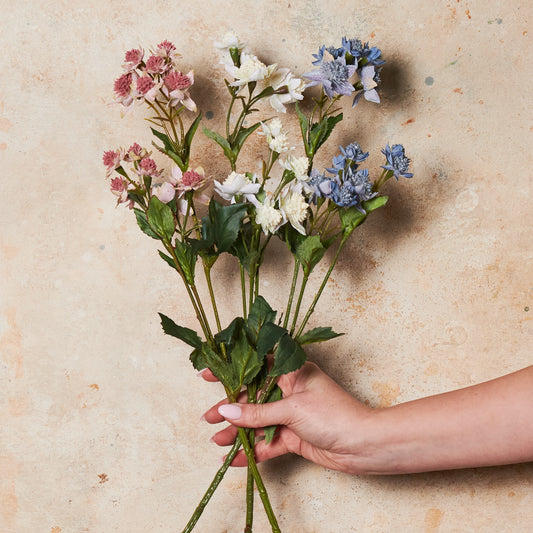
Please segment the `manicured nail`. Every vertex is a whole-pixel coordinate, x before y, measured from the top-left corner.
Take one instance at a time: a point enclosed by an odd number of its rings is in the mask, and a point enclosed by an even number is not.
[[[205,412],[204,414],[202,414],[199,420],[202,422],[206,420],[205,416]]]
[[[242,411],[241,407],[237,404],[226,404],[219,406],[218,411],[220,415],[227,419],[237,419],[241,417]]]
[[[209,443],[215,443],[214,436],[211,436],[209,440]]]
[[[203,369],[199,371],[196,374],[197,377],[202,377],[204,372],[206,372],[204,371],[208,369]]]

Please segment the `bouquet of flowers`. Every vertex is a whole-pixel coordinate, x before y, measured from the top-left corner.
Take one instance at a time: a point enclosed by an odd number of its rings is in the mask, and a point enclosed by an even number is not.
[[[179,275],[198,320],[199,332],[160,314],[164,332],[191,346],[190,362],[199,371],[208,368],[220,380],[231,403],[245,394],[248,402],[271,402],[283,396],[276,384],[278,377],[301,367],[307,358],[303,346],[338,337],[331,327],[308,328],[308,323],[341,251],[355,229],[388,200],[379,191],[391,177],[412,177],[402,144],[384,147],[385,160],[379,177],[372,183],[367,168],[359,168],[369,155],[355,141],[339,150],[328,169],[314,169],[313,160],[344,115],[336,105],[343,96],[353,97],[353,107],[362,99],[379,104],[380,71],[384,62],[379,49],[357,39],[343,39],[339,48],[322,46],[314,57],[315,68],[298,79],[289,69],[263,63],[234,34],[228,34],[216,45],[227,73],[228,105],[224,131],[219,132],[203,127],[203,134],[220,146],[220,154],[229,161],[228,173],[213,180],[201,166],[190,165],[191,147],[202,118],[193,99],[194,71],[181,68],[180,57],[171,41],[164,41],[151,50],[133,49],[125,53],[124,73],[114,82],[115,99],[127,112],[141,103],[149,108],[154,149],[167,158],[170,168],[159,167],[150,150],[134,143],[127,149],[107,150],[102,158],[117,202],[131,208],[141,230],[160,244],[159,256]],[[241,446],[248,459],[246,532],[252,531],[254,492],[256,486],[273,531],[280,530],[254,457],[255,432],[241,428],[234,444],[183,532],[191,531]],[[284,310],[274,310],[260,291],[259,276],[272,237],[283,240],[295,264]],[[221,323],[212,271],[222,253],[233,256],[240,275],[241,293],[235,303],[243,312],[228,324]],[[293,147],[280,117],[271,115],[251,123],[250,117],[260,112],[264,100],[278,113],[285,113],[287,105],[294,104],[301,133],[301,148]],[[265,136],[265,154],[260,175],[238,167],[238,158],[247,140],[255,133]],[[306,290],[311,275],[330,247],[336,251],[308,309],[302,309]],[[307,88],[317,86],[307,113],[299,105]],[[200,269],[210,298],[203,302],[196,287]],[[263,430],[267,443],[276,438],[276,427]]]

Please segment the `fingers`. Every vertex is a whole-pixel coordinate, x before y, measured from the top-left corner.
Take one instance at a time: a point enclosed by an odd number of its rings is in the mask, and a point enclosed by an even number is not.
[[[292,451],[287,445],[293,438],[292,432],[286,428],[281,428],[279,434],[268,445],[264,440],[257,442],[254,448],[254,455],[257,463],[265,461],[285,454]],[[231,466],[236,467],[244,467],[248,465],[247,458],[244,451],[240,450],[232,461]]]
[[[289,425],[293,414],[292,402],[286,398],[278,401],[266,404],[252,404],[226,403],[218,405],[217,410],[220,415],[229,422],[233,424],[241,427],[260,428],[272,425]]]
[[[219,382],[218,377],[217,379],[209,368],[206,368],[200,371],[199,371],[197,375],[205,380],[209,382]]]

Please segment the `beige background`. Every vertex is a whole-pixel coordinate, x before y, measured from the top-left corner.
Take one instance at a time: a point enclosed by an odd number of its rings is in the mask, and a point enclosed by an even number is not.
[[[226,96],[212,41],[233,28],[263,60],[306,73],[319,44],[338,44],[343,34],[372,41],[386,57],[381,106],[362,102],[354,113],[349,109],[325,156],[333,155],[336,144],[357,140],[372,153],[372,169],[380,165],[379,149],[387,142],[403,142],[414,163],[414,180],[388,184],[390,206],[375,215],[355,236],[311,322],[315,325],[332,325],[348,334],[308,353],[357,397],[373,406],[384,406],[482,381],[530,365],[533,353],[532,200],[532,4],[527,0],[371,1],[255,1],[155,2],[31,0],[20,4],[3,0],[0,39],[2,78],[0,89],[0,531],[7,533],[170,532],[182,528],[218,466],[221,450],[207,441],[214,430],[198,418],[221,394],[219,387],[199,382],[187,359],[188,349],[162,334],[156,311],[165,312],[183,324],[195,325],[183,291],[126,209],[115,209],[101,163],[103,150],[150,140],[140,108],[121,121],[119,108],[107,105],[126,50],[140,45],[147,48],[166,38],[175,42],[183,56],[184,69],[194,68],[197,75],[193,93],[203,111],[213,112],[209,127],[220,128]],[[359,478],[325,470],[296,457],[285,457],[261,466],[284,532],[532,532],[533,470],[532,464],[397,477]],[[212,533],[242,531],[244,471],[230,471],[196,530]],[[267,263],[261,289],[280,308],[286,289],[276,283],[288,276],[289,260],[278,245],[279,259]],[[238,313],[236,274],[229,262],[216,268],[219,295],[227,294],[224,321]],[[228,170],[216,149],[199,135],[192,163],[207,153],[206,171],[219,178]],[[240,166],[254,170],[264,147],[258,137]],[[258,504],[256,532],[269,530]],[[294,114],[286,116],[295,132]]]

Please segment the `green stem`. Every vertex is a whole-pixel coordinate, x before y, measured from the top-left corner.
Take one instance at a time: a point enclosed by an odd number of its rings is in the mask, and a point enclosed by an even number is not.
[[[290,292],[284,319],[283,328],[286,329],[288,325],[289,317],[292,306],[293,300],[294,295],[296,287],[300,264],[298,260],[295,259],[295,261],[292,282]]]
[[[330,276],[337,261],[341,251],[350,234],[345,234],[340,243],[334,258],[323,280],[321,285],[314,298],[304,318],[302,323],[295,336],[295,338],[299,337],[302,333],[304,328],[313,312],[320,297],[325,287]]]
[[[247,477],[246,500],[246,522],[244,532],[247,533],[252,533],[253,522],[254,502],[254,488],[255,484],[252,471],[248,465],[247,472]],[[254,430],[248,433],[251,435]]]
[[[220,332],[222,328],[221,329],[221,325],[217,306],[213,288],[211,277],[211,268],[204,264],[204,271],[206,279],[211,301],[217,327],[217,331]]]
[[[246,430],[243,428],[238,428],[239,436],[248,460],[248,465],[252,473],[252,475],[256,485],[267,516],[273,533],[281,533],[280,529],[273,511],[271,505],[268,495],[260,474],[258,470],[254,455],[253,449],[250,444],[247,437]]]
[[[303,297],[307,283],[310,274],[304,272],[304,276],[301,283],[300,290],[296,307],[294,312],[293,321],[291,326],[290,335],[292,336],[295,330],[297,321]]]
[[[240,266],[241,284],[242,301],[243,309],[243,317],[246,318],[247,316],[246,293],[245,280],[245,271],[244,267],[240,262],[239,265]]]
[[[238,436],[224,462],[215,475],[213,480],[206,491],[202,499],[196,508],[193,514],[182,533],[189,533],[193,530],[210,499],[220,483],[231,463],[235,457],[241,446],[241,442]]]
[[[208,322],[202,302],[198,293],[195,285],[191,285],[190,288],[196,299],[198,304],[198,307],[203,318],[204,319],[207,331],[207,340],[213,345],[213,337],[211,329]]]

